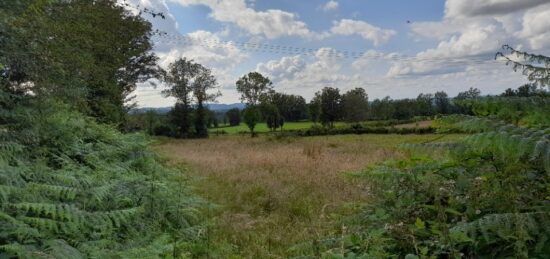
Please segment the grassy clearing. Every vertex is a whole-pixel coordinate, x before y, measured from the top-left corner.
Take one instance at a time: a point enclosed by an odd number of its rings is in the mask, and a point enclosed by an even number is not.
[[[353,212],[357,204],[368,200],[365,190],[359,184],[346,177],[344,172],[355,171],[387,159],[401,158],[405,155],[394,148],[399,143],[420,143],[434,140],[445,141],[458,138],[459,135],[441,136],[437,135],[343,135],[337,136],[283,139],[279,141],[269,137],[250,138],[243,136],[225,136],[202,140],[184,140],[164,139],[155,146],[156,150],[170,159],[173,163],[184,164],[190,169],[190,173],[198,179],[196,185],[199,193],[214,203],[220,205],[217,209],[205,212],[213,219],[213,226],[210,231],[209,246],[219,248],[218,255],[227,258],[279,258],[301,254],[305,250],[310,252],[315,250],[314,240],[339,232],[342,227],[337,225],[340,218]],[[301,243],[300,249],[293,250],[288,248]]]
[[[432,126],[432,122],[431,120],[427,120],[425,121],[421,121],[410,123],[402,124],[398,124],[393,127],[400,128],[424,128]]]
[[[218,131],[224,131],[228,134],[236,134],[240,132],[248,132],[249,130],[246,124],[242,123],[237,126],[224,126],[216,128],[213,128],[209,130],[211,133],[215,133]],[[315,123],[311,122],[285,122],[284,127],[283,125],[283,130],[292,130],[307,129],[311,127]],[[262,133],[270,131],[266,123],[258,123],[255,128],[255,132]],[[343,126],[347,124],[341,122],[336,122],[335,125],[338,126]]]
[[[209,132],[213,134],[223,131],[228,134],[236,134],[242,132],[248,132],[249,130],[247,126],[242,122],[239,126],[222,126],[215,128],[209,129]],[[315,124],[312,122],[286,122],[284,125],[283,130],[295,130],[308,129]],[[432,121],[422,121],[411,123],[393,125],[398,128],[419,128],[428,127],[432,125]],[[260,123],[256,125],[255,131],[259,133],[271,132],[269,128],[268,128],[266,123]],[[344,127],[350,125],[349,123],[341,122],[335,122],[335,127]],[[366,123],[367,125],[375,123],[378,121],[371,121]]]

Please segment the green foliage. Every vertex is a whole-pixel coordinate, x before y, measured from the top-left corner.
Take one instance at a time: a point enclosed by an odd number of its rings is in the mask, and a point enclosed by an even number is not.
[[[263,94],[260,99],[261,105],[274,105],[279,112],[280,116],[285,121],[293,121],[291,122],[299,121],[307,119],[307,105],[305,99],[301,96],[282,93],[276,92],[274,90],[270,89],[267,93]]]
[[[368,114],[368,96],[363,88],[356,88],[349,91],[342,95],[342,112],[344,120],[350,122],[357,122],[366,121]]]
[[[308,105],[308,113],[311,121],[315,123],[319,122],[320,121],[321,107],[321,100],[319,95],[317,93]]]
[[[209,92],[217,87],[217,82],[215,77],[211,74],[211,70],[191,60],[184,58],[180,58],[169,65],[168,71],[164,72],[164,81],[169,84],[169,89],[163,91],[164,95],[174,97],[178,100],[171,113],[175,127],[179,129],[175,136],[182,137],[188,137],[193,136],[201,138],[209,137],[207,128],[209,112],[205,105],[206,102],[213,102],[221,95],[220,92],[213,93]],[[190,131],[193,124],[194,132]],[[192,108],[195,103],[196,109]]]
[[[124,121],[127,109],[126,104],[131,104],[131,93],[136,89],[136,84],[158,76],[158,70],[156,65],[157,57],[152,54],[152,44],[150,40],[152,33],[151,24],[141,17],[130,12],[116,0],[102,0],[98,1],[78,0],[70,1],[28,0],[2,1],[0,8],[0,62],[6,66],[2,73],[3,80],[1,84],[4,90],[30,90],[37,95],[58,97],[71,105],[71,107],[94,117],[100,121],[119,125]]]
[[[227,117],[230,126],[238,126],[241,122],[241,113],[239,109],[238,108],[235,108],[228,110],[225,115]]]
[[[251,72],[238,79],[236,83],[236,87],[237,91],[241,94],[241,101],[245,101],[249,106],[253,106],[258,105],[262,96],[268,92],[272,89],[272,83],[269,78],[265,77],[261,74],[257,72]]]
[[[550,110],[550,98],[546,97],[537,97],[534,96],[530,97],[486,97],[474,100],[461,100],[462,104],[470,107],[474,115],[485,117],[487,116],[518,125],[532,127],[550,127],[550,117],[548,114]]]
[[[344,245],[345,256],[357,255],[380,258],[394,257],[427,258],[543,258],[550,254],[550,209],[548,202],[550,195],[550,128],[524,128],[488,118],[478,118],[466,116],[453,116],[441,120],[448,129],[475,133],[457,142],[447,143],[406,145],[404,148],[418,154],[411,159],[400,161],[390,161],[355,174],[364,181],[370,198],[368,203],[360,214],[346,222],[351,230],[349,235],[342,236],[340,240]],[[430,152],[430,158],[417,155],[423,152]],[[385,244],[378,247],[372,244]]]
[[[283,126],[284,120],[282,116],[280,114],[278,109],[275,105],[268,103],[261,105],[262,114],[265,120],[267,125],[271,130],[271,131],[275,131],[278,128]]]
[[[250,106],[246,108],[245,108],[243,112],[243,118],[245,123],[249,129],[252,137],[253,136],[255,135],[254,130],[254,129],[256,125],[261,119],[261,115],[262,115],[259,109],[255,106]]]
[[[199,202],[188,192],[182,173],[164,167],[156,156],[148,150],[146,139],[140,135],[125,135],[118,133],[116,129],[101,125],[61,104],[47,99],[14,97],[2,91],[0,110],[0,136],[2,145],[0,152],[0,257],[47,258],[127,257],[158,257],[171,255],[176,256],[183,254],[178,248],[201,237],[197,223],[198,215],[195,209]]]
[[[334,127],[334,122],[340,118],[341,114],[341,96],[338,88],[326,87],[319,92],[315,94],[319,95],[321,111],[320,116],[320,120],[323,125],[327,126]]]
[[[547,56],[533,54],[517,50],[508,45],[503,45],[503,50],[509,53],[498,52],[495,58],[503,58],[506,62],[507,65],[512,65],[514,71],[521,70],[523,74],[527,76],[528,80],[542,87],[546,86],[550,86],[550,57],[545,57]],[[519,61],[513,59],[508,55],[514,56],[521,60]]]

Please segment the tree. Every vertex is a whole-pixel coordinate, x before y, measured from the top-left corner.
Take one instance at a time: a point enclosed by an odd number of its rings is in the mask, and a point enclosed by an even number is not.
[[[341,97],[339,91],[339,89],[330,87],[326,87],[322,89],[320,94],[321,102],[321,110],[320,119],[323,125],[327,126],[334,127],[334,123],[340,116],[340,105]]]
[[[521,86],[517,89],[516,94],[519,97],[529,97],[538,95],[538,93],[536,85],[532,84],[526,84],[522,86]]]
[[[308,106],[308,111],[311,121],[314,121],[312,122],[316,123],[320,121],[321,107],[321,99],[319,93],[316,93],[314,97],[310,102]]]
[[[515,56],[523,61],[518,61],[511,59],[508,55],[501,52],[496,53],[495,59],[499,58],[503,58],[506,62],[507,65],[512,64],[514,72],[521,68],[523,74],[526,75],[529,81],[536,85],[538,84],[541,87],[547,86],[550,87],[550,57],[545,57],[547,56],[533,54],[516,50],[508,45],[503,45],[503,49],[510,54]]]
[[[274,93],[271,98],[271,103],[275,105],[279,111],[282,117],[287,121],[296,121],[301,120],[305,118],[307,114],[307,107],[305,99],[301,96],[297,95],[292,95],[281,93]]]
[[[266,122],[267,126],[272,130],[270,131],[275,131],[277,128],[282,127],[283,123],[283,118],[280,114],[278,109],[275,105],[267,103],[268,104],[263,104],[261,105],[262,113]]]
[[[2,1],[0,16],[8,18],[0,20],[0,63],[4,64],[4,89],[31,91],[36,95],[43,95],[60,99],[70,104],[73,108],[95,117],[100,121],[120,125],[124,122],[128,108],[132,107],[133,102],[130,94],[136,89],[136,84],[158,76],[157,58],[152,52],[151,36],[152,36],[151,24],[140,16],[131,12],[116,0],[89,1],[85,0],[61,1],[40,1],[22,0],[20,1]]]
[[[191,85],[192,92],[196,102],[195,129],[195,133],[197,137],[202,138],[208,137],[207,122],[208,113],[207,109],[204,105],[205,102],[209,102],[215,101],[217,97],[221,95],[219,91],[215,93],[208,92],[213,89],[217,88],[217,82],[215,77],[211,74],[211,70],[206,68],[201,65],[198,65],[198,71],[197,75],[195,79]]]
[[[510,88],[508,88],[500,95],[504,97],[509,97],[516,96],[516,92],[512,89]]]
[[[434,98],[433,94],[422,94],[422,93],[417,96],[416,100],[418,112],[417,115],[427,116],[431,116],[434,115],[433,102]]]
[[[255,135],[254,129],[256,125],[261,119],[261,113],[257,106],[249,106],[244,109],[243,114],[244,121],[248,128],[249,128],[251,135],[251,137],[254,137]]]
[[[343,94],[341,99],[342,113],[344,120],[351,122],[358,122],[363,121],[367,119],[368,111],[368,96],[363,88],[355,88]]]
[[[280,115],[284,120],[289,121],[297,121],[301,120],[306,119],[307,113],[307,105],[305,99],[301,96],[297,95],[293,95],[282,93],[276,92],[270,88],[269,90],[262,94],[259,101],[261,105],[266,104],[271,104],[276,106],[278,110]]]
[[[262,96],[271,89],[272,83],[268,78],[257,72],[251,72],[246,75],[242,76],[236,83],[237,90],[241,95],[241,101],[246,102],[248,106],[254,106],[258,104]]]
[[[537,88],[537,86],[533,84],[526,84],[519,87],[515,90],[514,90],[510,88],[506,89],[501,95],[501,96],[506,97],[531,97],[536,96],[545,97],[550,96],[549,92],[542,89]]]
[[[241,121],[241,117],[240,110],[237,108],[233,108],[229,110],[226,113],[225,117],[227,117],[229,121],[229,125],[232,126],[237,126],[239,125]]]
[[[469,90],[463,92],[459,92],[455,99],[463,100],[466,99],[476,99],[480,97],[481,93],[481,92],[479,89],[471,87]]]
[[[386,97],[380,100],[381,99],[376,99],[371,103],[370,108],[370,115],[372,119],[382,120],[386,120],[391,119],[394,113],[395,108],[393,104],[393,102],[389,96],[386,96]]]
[[[174,132],[173,136],[181,138],[189,138],[192,134],[191,127],[193,119],[193,115],[192,108],[186,106],[180,102],[176,102],[174,106],[169,113],[169,120],[171,124],[175,126]]]
[[[164,76],[164,80],[170,88],[162,92],[167,96],[171,96],[176,98],[177,102],[175,111],[177,111],[178,116],[182,117],[176,121],[179,121],[179,135],[182,137],[189,137],[189,130],[192,124],[191,116],[192,108],[191,106],[192,102],[193,84],[195,80],[200,73],[202,66],[193,62],[192,60],[188,60],[185,58],[180,58],[169,65],[168,70]]]
[[[450,112],[451,108],[450,102],[447,94],[443,91],[439,91],[434,94],[434,100],[436,109],[439,114],[447,114]]]

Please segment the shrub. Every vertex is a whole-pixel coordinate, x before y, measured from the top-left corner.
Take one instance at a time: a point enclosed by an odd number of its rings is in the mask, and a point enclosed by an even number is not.
[[[98,124],[91,119],[69,110],[66,106],[47,100],[30,100],[20,100],[12,106],[2,103],[1,108],[0,184],[0,257],[46,258],[123,257],[157,257],[183,254],[180,248],[187,246],[199,237],[198,215],[195,209],[200,201],[188,193],[182,173],[164,167],[156,156],[148,150],[144,135],[123,135],[112,127]]]
[[[451,143],[436,143],[404,146],[404,148],[416,152],[416,156],[407,160],[386,162],[355,174],[359,178],[364,179],[370,200],[359,215],[344,223],[349,226],[350,231],[336,242],[347,256],[356,255],[379,258],[395,257],[416,258],[543,258],[550,254],[550,209],[548,201],[550,194],[550,129],[528,129],[485,118],[460,117],[454,116],[446,122],[449,128],[476,133],[460,141]],[[329,255],[334,245],[327,242],[324,247]],[[420,156],[419,152],[430,152],[432,157]]]

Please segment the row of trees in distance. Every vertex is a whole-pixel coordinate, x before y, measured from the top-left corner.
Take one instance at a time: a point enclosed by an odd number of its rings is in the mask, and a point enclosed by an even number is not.
[[[253,136],[257,123],[265,122],[272,131],[283,128],[285,122],[309,121],[333,128],[336,121],[355,123],[370,120],[407,120],[417,117],[433,116],[439,114],[472,114],[471,106],[465,101],[481,98],[481,91],[476,88],[471,88],[451,98],[443,90],[432,94],[419,94],[416,98],[394,99],[387,97],[370,101],[364,88],[355,88],[342,93],[336,87],[325,87],[316,93],[309,104],[302,96],[276,92],[270,79],[257,72],[250,72],[237,80],[236,87],[241,96],[241,101],[247,105],[243,110],[235,108],[223,112],[210,110],[205,106],[205,102],[213,102],[220,96],[220,92],[208,93],[216,88],[216,81],[208,68],[184,58],[173,62],[164,76],[164,81],[169,85],[169,89],[164,91],[165,95],[174,97],[178,100],[173,109],[166,115],[158,114],[152,111],[142,114],[133,114],[133,123],[129,123],[129,130],[145,130],[152,135],[164,135],[178,137],[208,137],[208,128],[217,128],[222,122],[224,126],[237,126],[244,121]],[[535,96],[548,97],[549,93],[533,84],[526,84],[516,89],[508,89],[499,96],[506,97],[526,97]]]

